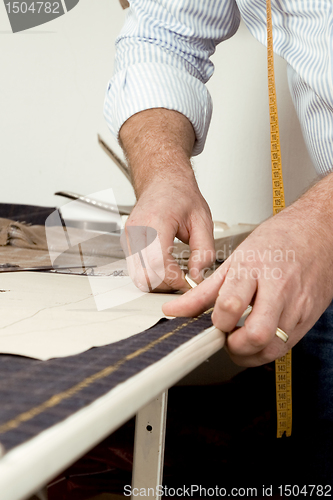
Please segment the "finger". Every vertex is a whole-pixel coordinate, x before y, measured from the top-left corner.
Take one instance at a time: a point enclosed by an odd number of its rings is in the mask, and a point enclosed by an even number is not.
[[[241,366],[257,366],[271,362],[283,356],[301,339],[311,326],[303,324],[297,320],[298,315],[294,315],[292,308],[288,312],[288,307],[285,307],[278,322],[279,326],[289,337],[287,342],[282,341],[274,332],[274,338],[262,349],[250,355],[247,350],[243,355],[230,349],[230,341],[236,332],[235,332],[229,335],[225,345],[225,347],[231,358],[235,363]],[[242,335],[247,335],[243,328],[242,328],[236,333]]]
[[[242,271],[242,269],[236,268],[231,266],[227,273],[226,277],[217,297],[212,316],[213,324],[222,331],[229,332],[235,328],[242,314],[250,303],[257,289],[257,280],[249,274],[245,268],[246,276]]]
[[[176,316],[193,317],[198,315],[205,311],[214,305],[217,295],[228,269],[228,264],[220,266],[211,276],[197,286],[186,293],[177,299],[163,305],[163,313],[169,316]]]
[[[228,345],[225,345],[225,348],[234,363],[240,366],[249,367],[253,367],[258,366],[269,363],[283,356],[288,352],[289,348],[280,340],[280,344],[271,344],[262,350],[251,355],[242,356],[240,355],[234,355],[229,349]]]
[[[229,352],[234,355],[241,356],[249,356],[259,352],[265,348],[272,342],[279,346],[280,339],[275,336],[276,329],[279,325],[284,303],[283,297],[277,296],[274,286],[270,286],[267,281],[259,283],[255,300],[253,306],[253,310],[246,320],[243,327],[234,331],[228,338],[227,342]]]
[[[156,230],[147,226],[126,225],[125,230],[121,237],[121,243],[126,256],[128,271],[133,281],[137,287],[146,292],[153,291],[164,291],[172,289],[186,291],[190,288],[184,278],[184,274],[175,260],[172,255],[173,243],[172,235],[166,231],[167,237],[163,234],[158,234]]]
[[[164,278],[162,282],[155,290],[156,291],[179,290],[183,292],[187,292],[190,288],[189,284],[185,281],[185,273],[181,269],[175,258],[174,258],[172,254],[174,246],[174,242],[173,238],[163,233],[158,234],[160,238],[160,242],[163,254],[163,258],[165,269],[165,274]]]
[[[213,231],[213,224],[202,224],[199,226],[194,226],[189,239],[190,255],[188,266],[190,277],[199,284],[204,278],[204,272],[210,268],[215,261],[215,251]]]

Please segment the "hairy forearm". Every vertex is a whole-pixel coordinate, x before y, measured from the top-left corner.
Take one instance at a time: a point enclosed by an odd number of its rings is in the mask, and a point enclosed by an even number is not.
[[[150,253],[150,266],[155,276],[160,276],[161,255],[165,274],[163,282],[156,286],[159,291],[174,289],[184,291],[188,290],[188,285],[184,279],[184,274],[172,255],[174,239],[176,237],[189,244],[190,252],[188,266],[193,278],[202,281],[201,271],[212,264],[215,259],[213,235],[213,225],[209,208],[200,192],[191,166],[190,159],[195,139],[195,135],[191,124],[186,117],[175,111],[159,108],[144,111],[134,115],[125,122],[120,131],[120,140],[130,165],[133,183],[138,200],[126,223],[127,231],[133,226],[153,228],[157,231],[160,246],[157,253]],[[139,265],[131,271],[132,280],[141,288],[144,277]]]
[[[317,233],[320,243],[327,247],[327,243],[330,242],[332,245],[328,245],[332,250],[333,248],[333,172],[319,181],[294,203],[283,212],[292,217],[296,217],[300,224],[301,228],[311,228],[314,233]]]
[[[137,197],[148,187],[163,180],[176,186],[182,181],[194,180],[194,176],[190,162],[190,158],[195,138],[193,127],[187,118],[178,112],[161,108],[155,108],[138,113],[129,118],[122,126],[119,137],[131,169],[132,180]]]

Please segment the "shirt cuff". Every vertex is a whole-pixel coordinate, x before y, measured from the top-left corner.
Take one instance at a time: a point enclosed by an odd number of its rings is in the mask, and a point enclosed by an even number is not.
[[[196,137],[192,155],[198,155],[203,150],[212,114],[212,102],[210,94],[202,82],[184,71],[159,63],[139,63],[119,71],[108,84],[104,105],[104,115],[111,132],[118,138],[120,128],[129,117],[143,110],[155,108],[164,108],[177,111],[185,115],[192,124]]]

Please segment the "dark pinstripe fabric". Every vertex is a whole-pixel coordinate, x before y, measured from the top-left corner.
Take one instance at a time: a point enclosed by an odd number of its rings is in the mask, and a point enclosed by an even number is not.
[[[129,338],[113,344],[92,349],[79,355],[45,361],[7,355],[0,355],[0,442],[7,451],[33,437],[42,431],[64,419],[108,392],[116,386],[167,355],[211,325],[210,313],[208,312],[196,319],[182,318],[161,322],[152,328]],[[44,408],[44,403],[54,396],[66,394],[55,404]],[[24,413],[31,414],[26,421],[20,421],[20,416]],[[108,368],[117,365],[113,373],[108,373]],[[78,389],[72,394],[68,392],[75,385]],[[132,359],[126,359],[131,353],[137,353]],[[86,380],[90,381],[87,385],[79,383]],[[39,407],[35,415],[30,412]],[[172,335],[166,336],[167,333],[176,330]],[[94,376],[99,373],[103,374],[99,378]],[[10,429],[9,421],[15,424]],[[151,346],[145,350],[146,345]]]

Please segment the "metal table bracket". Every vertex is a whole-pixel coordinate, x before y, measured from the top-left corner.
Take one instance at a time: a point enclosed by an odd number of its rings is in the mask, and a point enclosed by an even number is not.
[[[133,494],[144,488],[148,496],[157,500],[162,497],[157,487],[162,485],[164,456],[165,433],[166,427],[167,397],[167,390],[158,397],[141,409],[136,416],[133,469],[132,484],[132,499],[136,498],[138,494]],[[148,487],[150,489],[148,494]]]

